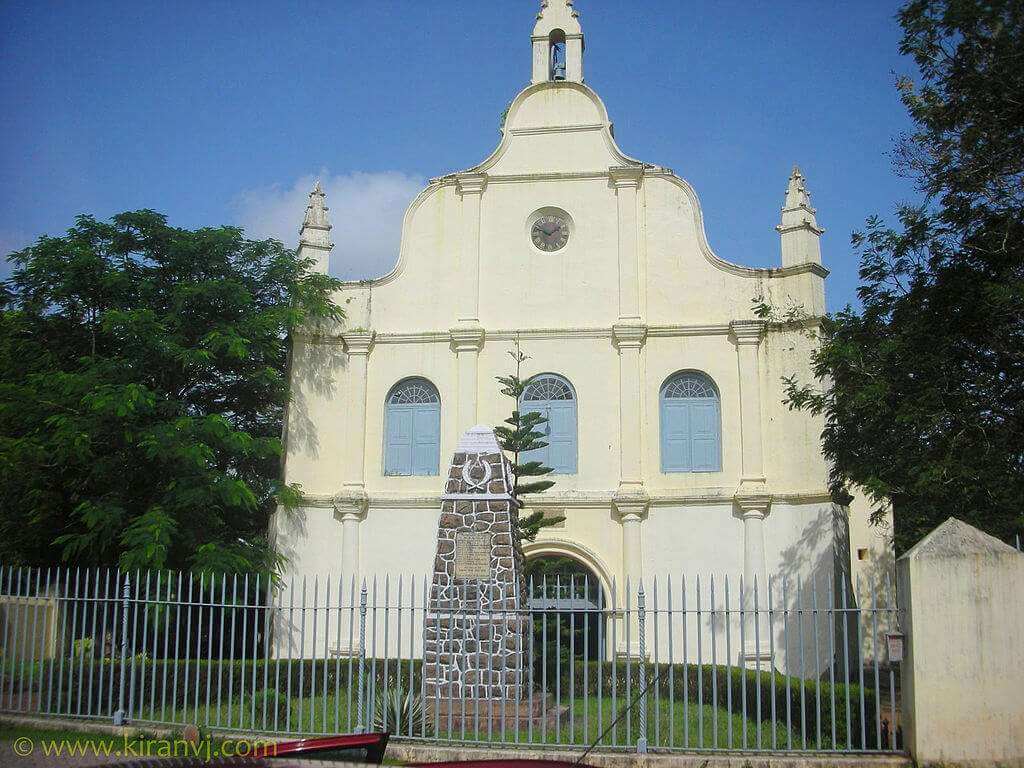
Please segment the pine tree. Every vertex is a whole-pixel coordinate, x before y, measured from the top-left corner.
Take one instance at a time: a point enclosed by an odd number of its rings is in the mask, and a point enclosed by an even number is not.
[[[544,441],[545,434],[541,429],[548,419],[537,412],[521,412],[519,408],[520,400],[529,382],[521,379],[521,364],[529,358],[521,350],[517,337],[509,354],[515,363],[515,374],[495,377],[502,386],[501,393],[513,399],[514,406],[511,416],[503,421],[510,426],[497,426],[495,431],[499,444],[504,451],[512,455],[511,463],[514,480],[513,496],[519,501],[523,495],[543,492],[554,486],[554,480],[532,480],[551,473],[553,469],[538,461],[519,462],[520,454],[546,447],[548,443]],[[524,540],[533,541],[541,529],[564,521],[564,517],[545,517],[541,511],[537,511],[519,519],[520,532]]]

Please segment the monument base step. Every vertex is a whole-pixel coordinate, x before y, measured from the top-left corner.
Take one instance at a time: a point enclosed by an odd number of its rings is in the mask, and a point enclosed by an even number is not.
[[[530,699],[519,701],[508,699],[426,699],[427,723],[440,723],[441,731],[447,731],[450,717],[452,731],[461,731],[464,724],[467,731],[483,730],[500,730],[503,722],[506,731],[528,728],[531,724],[535,728],[558,729],[567,716],[568,707],[564,705],[556,706],[550,700],[550,696],[535,696],[531,705]]]

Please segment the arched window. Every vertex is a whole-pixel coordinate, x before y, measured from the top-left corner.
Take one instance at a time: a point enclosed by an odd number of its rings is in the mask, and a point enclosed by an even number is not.
[[[439,470],[440,402],[437,390],[430,382],[422,378],[410,378],[398,383],[388,395],[385,411],[385,453],[384,469],[385,475],[437,475]]]
[[[549,80],[564,81],[566,78],[566,40],[564,31],[555,28],[549,35]]]
[[[539,428],[545,433],[546,447],[520,454],[520,462],[539,461],[550,467],[558,474],[575,474],[577,470],[577,416],[575,395],[568,381],[554,374],[540,374],[529,381],[521,399],[520,409],[523,413],[537,412],[549,420]]]
[[[721,428],[720,401],[717,389],[709,377],[699,372],[681,372],[670,377],[662,387],[660,399],[661,455],[661,472],[712,472],[721,470]]]

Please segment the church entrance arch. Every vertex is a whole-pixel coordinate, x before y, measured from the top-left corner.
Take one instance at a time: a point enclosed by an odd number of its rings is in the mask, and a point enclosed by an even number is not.
[[[607,644],[607,598],[599,575],[580,559],[568,554],[550,551],[527,555],[525,571],[529,591],[529,603],[533,619],[535,647],[535,674],[541,674],[543,667],[547,667],[548,676],[568,674],[568,669],[560,669],[571,657],[578,661],[587,662],[604,660]]]

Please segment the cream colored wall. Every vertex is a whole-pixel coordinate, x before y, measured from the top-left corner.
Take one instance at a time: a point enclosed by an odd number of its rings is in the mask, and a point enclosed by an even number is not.
[[[772,507],[763,525],[768,572],[787,568],[803,580],[830,566],[834,532],[819,441],[821,420],[783,407],[780,376],[796,373],[807,381],[813,339],[798,331],[769,329],[759,345],[756,387],[741,381],[737,342],[730,323],[753,320],[752,299],[761,295],[781,306],[794,302],[813,315],[824,311],[823,270],[816,264],[776,270],[751,270],[720,259],[706,242],[698,200],[690,186],[666,169],[639,163],[617,149],[604,106],[592,91],[579,83],[541,83],[525,89],[512,104],[500,146],[484,162],[466,172],[435,179],[411,205],[404,220],[400,253],[394,272],[379,280],[344,285],[337,298],[349,318],[330,338],[326,379],[312,373],[306,347],[298,346],[294,380],[297,402],[289,411],[287,477],[339,513],[333,517],[318,509],[305,529],[274,523],[294,573],[342,569],[339,514],[357,517],[360,575],[429,571],[433,555],[440,477],[385,477],[382,473],[384,403],[391,386],[409,376],[422,376],[436,385],[441,397],[441,465],[447,465],[459,434],[477,422],[497,425],[511,410],[493,378],[511,370],[507,353],[516,331],[529,358],[522,374],[553,372],[568,378],[577,392],[579,473],[555,478],[557,487],[533,504],[568,511],[566,527],[545,532],[532,552],[578,547],[577,555],[608,579],[625,580],[623,532],[615,501],[622,480],[620,410],[638,414],[641,486],[633,508],[649,510],[640,525],[642,573],[744,572],[744,529],[733,501],[745,487]],[[723,457],[721,472],[664,474],[660,470],[659,390],[665,379],[679,370],[701,370],[713,379],[721,395]],[[563,208],[573,219],[573,232],[564,251],[543,255],[530,244],[526,220],[533,211],[548,206]],[[375,333],[367,360],[364,436],[352,428],[358,408],[342,335],[352,329]],[[743,476],[742,457],[754,426],[740,424],[741,398],[759,397],[765,481]],[[641,339],[639,378],[622,377],[613,326],[625,324]],[[624,315],[619,301],[624,287],[622,248],[635,244],[639,317]],[[460,354],[466,372],[476,365],[474,419],[460,423]],[[366,455],[363,477],[353,477],[344,456],[353,449]],[[479,191],[479,243],[465,240],[477,195]],[[457,354],[455,330],[482,340]],[[466,297],[479,274],[479,311],[474,314]],[[794,545],[807,548],[805,562],[785,557]],[[636,232],[619,232],[631,214],[636,213]],[[637,183],[635,212],[629,206],[634,177]],[[346,258],[343,244],[333,258]]]

